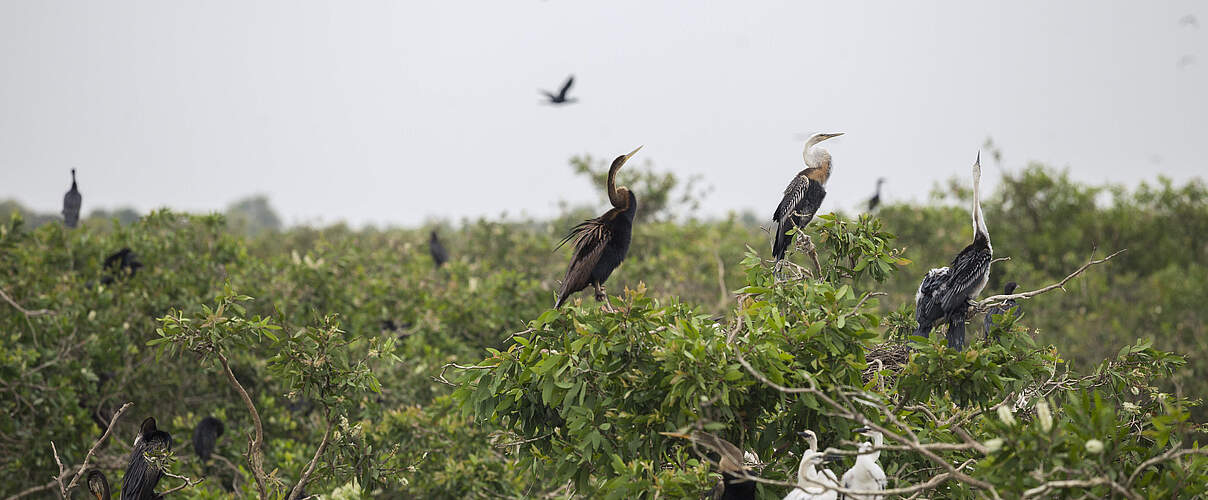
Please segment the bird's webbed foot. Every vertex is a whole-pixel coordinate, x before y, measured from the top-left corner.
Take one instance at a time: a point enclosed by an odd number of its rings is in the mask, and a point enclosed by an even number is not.
[[[603,308],[607,311],[611,313],[615,313],[616,312],[611,305],[608,299],[604,285],[596,285],[595,288],[595,299],[600,302],[603,302]]]

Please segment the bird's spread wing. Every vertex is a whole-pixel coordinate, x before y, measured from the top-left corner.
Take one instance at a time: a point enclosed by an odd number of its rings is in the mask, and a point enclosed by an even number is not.
[[[774,213],[773,220],[780,222],[784,220],[786,216],[792,213],[795,207],[799,205],[805,198],[807,190],[812,181],[803,175],[799,174],[793,179],[784,192],[784,196]]]
[[[567,80],[564,85],[560,90],[559,97],[565,98],[569,90],[573,86],[574,78],[572,74]]]
[[[587,285],[592,271],[599,261],[605,247],[612,237],[612,233],[607,223],[620,214],[620,210],[614,208],[599,218],[587,220],[575,226],[559,244],[559,248],[573,239],[575,243],[575,250],[569,267],[562,283],[562,291],[578,291]]]
[[[968,301],[971,293],[976,293],[978,285],[982,282],[986,275],[992,256],[989,252],[970,245],[960,252],[952,263],[951,270],[948,274],[948,286],[942,295],[943,311],[952,311]]]

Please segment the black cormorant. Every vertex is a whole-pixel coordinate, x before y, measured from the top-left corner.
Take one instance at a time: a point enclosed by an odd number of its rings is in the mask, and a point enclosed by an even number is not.
[[[973,169],[973,206],[972,215],[975,240],[957,255],[949,266],[930,270],[919,286],[916,296],[916,319],[918,323],[916,335],[927,337],[937,321],[947,318],[949,326],[947,337],[949,347],[958,350],[963,349],[965,342],[965,322],[970,301],[982,291],[988,281],[993,251],[980,204],[980,183],[981,171],[979,154]]]
[[[571,74],[565,82],[558,94],[554,94],[548,91],[542,90],[540,92],[547,96],[549,104],[557,105],[568,104],[577,102],[577,98],[569,98],[567,95],[569,90],[574,82],[574,76]]]
[[[64,196],[62,214],[64,217],[64,223],[66,227],[73,228],[77,227],[82,203],[82,196],[78,189],[76,178],[76,170],[71,168],[72,181],[71,188]]]
[[[111,284],[117,280],[126,277],[133,277],[143,265],[136,254],[129,247],[125,247],[120,250],[106,257],[103,264],[103,268],[110,274],[102,277],[101,282],[106,285]]]
[[[193,436],[193,444],[194,450],[204,465],[208,461],[215,448],[216,440],[224,433],[224,425],[221,420],[211,416],[208,416],[200,421],[196,427]]]
[[[882,178],[878,178],[876,187],[876,191],[873,197],[869,199],[868,204],[868,212],[872,212],[880,205],[881,201],[881,188],[886,179]]]
[[[432,230],[430,234],[429,245],[430,254],[434,262],[436,268],[440,268],[448,259],[448,254],[442,243],[439,239],[436,231]]]
[[[110,486],[104,474],[99,469],[90,469],[86,476],[87,487],[90,494],[98,500],[110,500]]]
[[[994,323],[994,316],[1006,314],[1012,312],[1012,317],[1018,317],[1020,313],[1018,309],[1017,302],[1013,299],[1008,299],[1000,304],[989,308],[985,313],[984,318],[984,333],[988,339]],[[1003,295],[1009,295],[1013,294],[1018,284],[1014,282],[1010,282],[1005,285]]]
[[[604,301],[606,309],[613,310],[608,303],[604,285],[610,274],[625,259],[630,243],[633,223],[637,208],[637,198],[627,187],[616,185],[615,177],[618,171],[642,146],[628,154],[619,156],[611,164],[607,179],[607,192],[613,208],[598,218],[587,220],[575,226],[559,244],[559,248],[570,240],[575,240],[575,249],[568,269],[560,287],[554,307],[559,308],[568,297],[590,285],[594,287],[596,300]]]
[[[816,134],[807,140],[803,152],[804,161],[807,167],[796,175],[785,190],[783,198],[774,213],[775,231],[773,241],[773,256],[777,261],[782,260],[792,242],[793,236],[786,233],[795,228],[802,232],[818,210],[826,194],[825,185],[831,173],[831,156],[826,150],[815,145],[825,140],[842,135],[841,133]]]
[[[158,497],[153,491],[164,473],[146,460],[143,453],[155,451],[171,451],[172,439],[168,433],[157,429],[154,417],[148,417],[142,422],[139,434],[134,443],[124,478],[121,493],[121,500],[151,500]]]

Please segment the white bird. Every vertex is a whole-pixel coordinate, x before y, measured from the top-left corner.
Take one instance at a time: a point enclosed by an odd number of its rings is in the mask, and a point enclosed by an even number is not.
[[[809,451],[822,451],[818,449],[818,439],[815,433],[811,430],[806,430],[798,433],[798,436],[806,438],[809,445]],[[822,468],[819,473],[821,473],[829,478],[834,484],[838,484],[838,479],[834,472],[827,468]],[[832,461],[824,456],[824,462]]]
[[[860,443],[859,450],[861,454],[857,456],[855,465],[842,476],[842,483],[844,488],[853,490],[870,491],[883,491],[887,484],[887,479],[883,470],[877,462],[880,454],[880,448],[883,443],[883,435],[864,426],[856,431],[870,438],[874,441]],[[868,500],[883,500],[885,495],[855,495],[851,497]]]
[[[816,465],[821,464],[824,459],[824,454],[814,450],[806,450],[799,465],[797,486],[785,496],[783,500],[835,500],[837,496],[837,491],[831,488],[838,486],[832,474],[828,476],[816,469]]]

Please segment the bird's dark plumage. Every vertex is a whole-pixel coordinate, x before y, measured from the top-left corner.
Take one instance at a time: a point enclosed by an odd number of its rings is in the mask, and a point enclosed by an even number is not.
[[[120,250],[106,257],[103,264],[103,268],[109,273],[101,278],[102,284],[109,285],[122,278],[135,276],[137,271],[144,266],[139,259],[137,254],[127,247],[125,247]]]
[[[984,319],[984,334],[988,339],[994,323],[994,317],[1010,313],[1012,317],[1017,318],[1020,314],[1017,303],[1014,299],[1008,299],[1001,304],[991,307],[985,312]],[[1003,295],[1009,295],[1013,294],[1018,284],[1014,282],[1010,282],[1005,285]]]
[[[157,498],[154,490],[163,473],[144,458],[144,453],[155,451],[171,451],[172,439],[168,433],[157,429],[154,417],[148,417],[141,425],[139,434],[135,441],[124,478],[121,493],[121,500],[151,500]]]
[[[91,495],[98,500],[110,500],[110,487],[105,476],[100,470],[94,469],[90,469],[86,476],[87,487]]]
[[[194,450],[203,463],[207,462],[215,449],[216,441],[224,432],[224,425],[221,420],[211,416],[208,416],[200,421],[195,429],[193,437],[193,444]]]
[[[62,214],[64,217],[64,225],[70,228],[75,228],[78,224],[80,211],[82,204],[82,196],[78,189],[75,169],[71,169],[72,179],[71,189],[64,195]]]
[[[638,206],[636,197],[628,188],[615,186],[615,178],[618,171],[641,147],[628,154],[617,157],[611,165],[607,181],[608,194],[613,208],[598,218],[587,220],[575,226],[560,243],[560,247],[571,240],[575,240],[574,252],[566,274],[560,286],[554,308],[560,307],[569,296],[591,285],[595,288],[597,300],[606,299],[604,284],[610,275],[626,256],[630,245],[633,223]]]
[[[877,182],[876,192],[873,197],[869,199],[868,206],[868,212],[872,212],[880,205],[881,201],[881,187],[884,182],[885,178],[879,178]]]
[[[947,340],[949,347],[958,350],[963,349],[965,342],[964,334],[969,302],[980,293],[987,283],[993,252],[980,205],[980,165],[979,157],[974,167],[974,204],[973,213],[974,241],[963,249],[953,260],[949,266],[930,270],[921,283],[916,296],[916,318],[918,325],[914,335],[927,337],[936,322],[946,318],[949,325]]]
[[[815,215],[826,195],[824,183],[810,178],[806,175],[810,168],[800,172],[791,182],[784,192],[784,197],[775,211],[773,218],[775,222],[775,239],[773,245],[773,257],[777,260],[783,259],[793,239],[793,234],[785,234],[796,227],[801,232]]]
[[[437,268],[441,267],[448,259],[448,253],[440,240],[435,230],[430,233],[429,248],[430,254]]]
[[[548,99],[550,104],[569,104],[577,101],[577,99],[568,97],[568,93],[574,82],[574,76],[570,75],[562,87],[558,94],[556,94],[546,91],[541,91]]]

